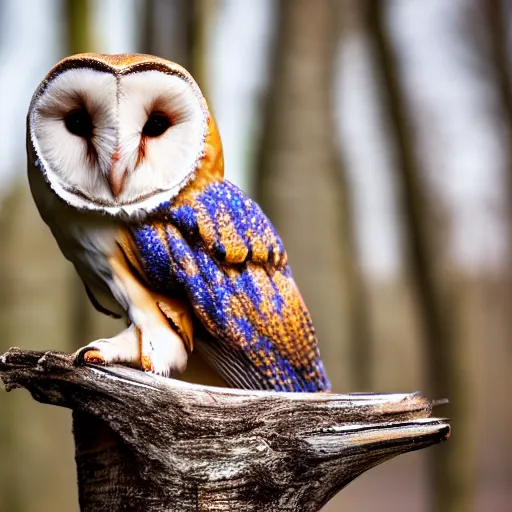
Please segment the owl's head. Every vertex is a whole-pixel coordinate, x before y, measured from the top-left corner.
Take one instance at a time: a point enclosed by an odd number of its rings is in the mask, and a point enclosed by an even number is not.
[[[147,55],[115,55],[81,54],[64,59],[51,70],[35,92],[28,113],[29,166],[37,168],[57,195],[72,206],[82,209],[99,210],[112,214],[133,214],[140,210],[149,211],[178,194],[191,180],[200,168],[213,167],[206,172],[222,173],[222,151],[217,129],[200,89],[187,71],[175,63]]]

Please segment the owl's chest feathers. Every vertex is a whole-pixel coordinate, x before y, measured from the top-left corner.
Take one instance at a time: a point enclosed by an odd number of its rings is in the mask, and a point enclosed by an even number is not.
[[[110,219],[88,219],[86,215],[84,218],[75,218],[68,221],[65,226],[58,226],[59,233],[57,236],[62,249],[66,257],[78,267],[80,273],[90,271],[103,279],[108,279],[111,273],[108,262],[117,247],[116,241],[123,226]]]
[[[56,239],[63,254],[75,267],[82,280],[99,304],[104,308],[116,314],[123,315],[130,305],[128,299],[116,284],[112,271],[110,260],[118,249],[117,241],[125,228],[124,224],[110,217],[100,216],[75,210],[65,205],[59,205],[58,207],[46,212],[45,219]]]

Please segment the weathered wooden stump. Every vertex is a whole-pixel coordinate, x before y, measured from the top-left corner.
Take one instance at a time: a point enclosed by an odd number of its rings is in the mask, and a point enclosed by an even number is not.
[[[200,386],[155,376],[124,367],[74,367],[70,355],[52,352],[45,353],[12,349],[0,357],[0,376],[7,390],[26,387],[37,401],[73,409],[80,507],[83,512],[142,511],[146,512],[203,510],[218,511],[317,511],[336,493],[364,471],[396,455],[427,447],[449,437],[450,428],[446,420],[431,418],[432,402],[416,394],[357,394],[353,395],[256,392]]]

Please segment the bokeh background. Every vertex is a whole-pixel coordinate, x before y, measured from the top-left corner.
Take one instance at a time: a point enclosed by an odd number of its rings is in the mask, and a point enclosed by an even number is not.
[[[316,324],[325,361],[336,391],[420,391],[434,398],[449,397],[451,403],[435,412],[453,419],[452,440],[431,450],[400,457],[366,473],[328,504],[324,510],[449,512],[510,511],[512,506],[511,370],[512,100],[512,2],[503,0],[4,0],[0,1],[0,352],[12,346],[72,351],[91,340],[114,332],[118,325],[91,309],[82,287],[34,208],[25,174],[25,117],[32,92],[51,66],[68,54],[84,51],[152,53],[180,62],[196,76],[216,116],[225,148],[226,176],[260,202],[285,241],[294,274]],[[5,512],[65,512],[78,510],[69,412],[34,403],[26,393],[0,394],[0,511]]]

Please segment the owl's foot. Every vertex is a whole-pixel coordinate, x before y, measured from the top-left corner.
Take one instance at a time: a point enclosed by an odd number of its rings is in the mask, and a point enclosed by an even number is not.
[[[188,356],[184,343],[180,336],[170,328],[155,327],[149,328],[142,328],[140,332],[140,341],[141,365],[144,370],[165,376],[170,376],[173,371],[183,372],[186,367]]]
[[[131,326],[112,338],[96,340],[76,352],[74,361],[76,365],[91,364],[99,364],[103,365],[117,362],[127,364],[140,364],[140,347],[138,333],[134,326]]]
[[[106,339],[99,339],[80,349],[76,352],[74,361],[76,365],[93,364],[103,365],[117,363],[135,365],[145,370],[168,377],[174,370],[180,372],[185,369],[188,357],[187,351],[181,338],[169,327],[163,327],[159,325],[145,325],[140,329],[132,325],[114,337]]]

